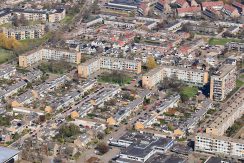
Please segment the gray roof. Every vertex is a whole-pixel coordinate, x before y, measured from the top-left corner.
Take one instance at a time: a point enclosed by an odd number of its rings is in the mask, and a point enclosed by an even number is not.
[[[0,162],[3,163],[7,161],[19,153],[20,151],[4,147],[0,147]]]

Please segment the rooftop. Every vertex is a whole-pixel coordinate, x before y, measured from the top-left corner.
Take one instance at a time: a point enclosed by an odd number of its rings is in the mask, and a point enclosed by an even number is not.
[[[7,161],[19,153],[20,151],[4,147],[0,147],[0,162],[6,162]]]

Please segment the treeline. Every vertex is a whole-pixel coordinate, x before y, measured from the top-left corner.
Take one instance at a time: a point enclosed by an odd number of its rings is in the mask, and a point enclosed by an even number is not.
[[[9,38],[8,38],[2,33],[0,33],[0,47],[4,49],[11,50],[15,51],[18,50],[21,46],[20,42],[13,37]]]

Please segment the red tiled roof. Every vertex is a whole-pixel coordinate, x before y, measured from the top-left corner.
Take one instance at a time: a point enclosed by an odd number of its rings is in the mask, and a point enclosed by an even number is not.
[[[224,5],[223,1],[213,1],[209,2],[202,2],[202,7],[210,7],[219,6],[223,6]]]
[[[139,7],[141,9],[144,11],[147,9],[147,4],[145,3],[141,3]]]
[[[197,12],[201,11],[201,7],[190,7],[186,8],[177,8],[177,12],[180,13],[184,13]]]
[[[175,3],[181,5],[181,6],[185,4],[186,3],[188,2],[185,0],[176,0]]]
[[[244,5],[238,2],[234,1],[233,0],[232,5],[240,8],[243,10],[244,10]]]
[[[223,8],[228,11],[232,13],[233,12],[237,9],[236,8],[227,4],[225,4]]]
[[[211,7],[206,7],[207,10],[215,14],[218,14],[217,10],[216,10]]]
[[[167,4],[169,2],[166,0],[158,0],[158,3],[163,4]]]

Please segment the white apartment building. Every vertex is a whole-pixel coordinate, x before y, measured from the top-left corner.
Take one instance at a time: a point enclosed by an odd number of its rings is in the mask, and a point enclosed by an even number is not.
[[[222,154],[231,157],[244,158],[244,140],[240,139],[235,139],[222,136],[216,136],[204,133],[198,133],[195,137],[195,150],[197,151],[209,153],[214,154]]]
[[[142,83],[143,87],[151,89],[153,87],[161,81],[162,81],[164,77],[175,77],[179,80],[181,80],[189,84],[200,86],[201,86],[205,85],[208,81],[208,72],[206,71],[195,69],[187,68],[183,67],[167,66],[164,66],[153,69],[144,75],[143,75],[142,79]]]
[[[99,57],[101,58],[95,58],[88,61],[78,66],[78,73],[80,77],[88,78],[89,76],[98,71],[101,69],[105,69],[123,71],[127,71],[131,72],[140,73],[141,71],[141,62],[133,60],[129,60],[121,58],[103,57]]]
[[[19,57],[19,66],[22,67],[28,67],[43,60],[54,60],[56,61],[63,60],[67,62],[79,64],[79,62],[80,64],[81,54],[76,52],[77,51],[70,51],[58,49],[48,48],[44,48],[37,50],[26,53],[20,56]]]
[[[236,120],[241,117],[244,113],[244,90],[239,90],[241,91],[237,92],[235,98],[232,103],[228,105],[226,109],[216,118],[214,120],[206,129],[206,133],[214,135],[222,136],[228,128],[234,124],[235,120]]]
[[[2,28],[3,30],[4,35],[8,38],[10,38],[12,37],[16,39],[17,40],[34,39],[38,38],[42,38],[45,32],[45,26],[43,25],[35,25],[33,26],[27,26],[12,28]]]
[[[210,99],[218,101],[220,101],[224,100],[229,93],[236,87],[236,66],[234,65],[229,65],[225,64],[227,65],[222,65],[219,69],[215,74],[211,76],[210,89]]]

